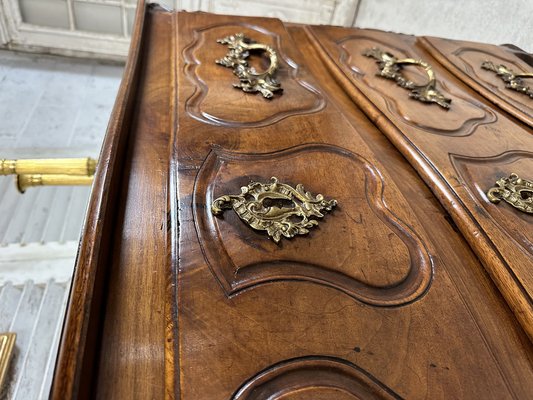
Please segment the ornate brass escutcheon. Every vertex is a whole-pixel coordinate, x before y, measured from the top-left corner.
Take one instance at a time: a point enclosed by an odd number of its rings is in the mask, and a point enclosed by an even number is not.
[[[318,225],[318,221],[309,217],[323,218],[323,211],[329,211],[338,204],[336,200],[325,200],[321,194],[314,196],[309,192],[305,191],[303,185],[299,184],[294,188],[288,184],[280,183],[276,177],[272,177],[270,183],[251,182],[248,186],[241,187],[241,195],[224,195],[213,201],[211,208],[213,215],[220,215],[224,209],[233,209],[239,217],[251,227],[258,230],[265,230],[277,244],[282,237],[291,238],[297,235],[303,235],[308,233],[310,228]]]
[[[238,33],[216,41],[219,43],[228,45],[229,50],[224,58],[216,60],[216,63],[232,69],[234,74],[239,78],[240,82],[233,87],[240,88],[245,92],[260,92],[264,97],[269,99],[273,97],[273,92],[282,91],[281,84],[276,81],[274,77],[275,73],[278,68],[278,56],[272,47],[264,44],[256,43],[252,40],[244,36],[244,33]],[[263,72],[257,72],[254,67],[249,66],[247,59],[250,55],[250,51],[258,50],[266,52],[269,56],[270,64],[267,70]]]
[[[411,91],[409,96],[422,102],[435,103],[446,109],[450,108],[451,99],[445,97],[436,87],[436,77],[434,72],[429,64],[423,61],[410,58],[402,59],[398,59],[391,54],[378,48],[373,48],[364,51],[362,55],[376,59],[378,63],[380,71],[378,75],[395,81],[398,85]],[[409,80],[402,75],[402,65],[417,65],[423,68],[428,76],[428,83],[424,85],[417,85],[412,81]]]
[[[512,70],[504,65],[501,64],[496,66],[493,62],[489,61],[485,61],[481,64],[481,68],[494,72],[505,82],[505,87],[512,90],[522,93],[532,98],[533,98],[533,90],[523,82],[523,78],[533,78],[533,73],[517,73]]]
[[[513,173],[507,178],[501,178],[496,181],[496,186],[489,189],[487,195],[490,201],[494,203],[499,203],[502,199],[519,210],[524,212],[533,214],[533,181],[520,178],[517,174]]]

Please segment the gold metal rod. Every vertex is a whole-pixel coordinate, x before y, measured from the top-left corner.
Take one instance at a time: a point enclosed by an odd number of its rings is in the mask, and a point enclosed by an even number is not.
[[[56,174],[19,174],[16,181],[19,192],[24,193],[28,187],[41,186],[64,186],[91,185],[93,181],[93,176],[70,175]]]
[[[7,333],[1,333],[0,336],[0,393],[2,390],[3,385],[9,366],[10,360],[12,356],[15,343],[16,339],[16,334],[9,332]]]
[[[96,167],[97,160],[88,157],[86,158],[40,159],[24,159],[20,160],[8,159],[0,159],[0,175],[31,174],[56,174],[69,175],[90,176],[94,175]]]

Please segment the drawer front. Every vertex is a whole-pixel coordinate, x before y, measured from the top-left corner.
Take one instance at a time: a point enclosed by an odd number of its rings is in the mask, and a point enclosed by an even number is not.
[[[277,20],[173,12],[139,2],[131,52],[101,154],[77,262],[51,398],[90,398],[271,399],[528,398],[533,391],[532,348],[525,329],[521,327],[464,237],[479,237],[478,256],[485,261],[494,249],[481,254],[489,230],[493,241],[511,236],[516,260],[525,249],[531,230],[507,228],[514,217],[509,204],[489,205],[482,190],[508,169],[527,176],[531,159],[525,132],[464,88],[408,39],[404,44],[384,33],[378,44],[430,62],[438,79],[437,88],[452,101],[450,110],[409,99],[409,91],[390,79],[372,80],[374,68],[364,85],[335,65],[337,44],[310,27],[284,25]],[[279,62],[275,77],[252,83],[241,81],[241,72],[216,63],[232,49],[216,40],[241,32],[261,45],[245,57],[258,75]],[[502,229],[471,231],[460,212],[479,212],[486,224],[499,218]],[[482,131],[483,143],[475,154],[470,152]],[[460,230],[437,201],[446,203]],[[340,31],[339,40],[360,31]],[[360,39],[345,42],[350,49]],[[420,176],[435,190],[433,195]],[[351,54],[343,52],[346,65]]]
[[[430,37],[421,39],[422,46],[459,78],[490,101],[531,127],[533,123],[533,59],[526,53],[509,47],[458,41]]]
[[[183,72],[179,77],[185,78],[179,82],[180,89],[191,95],[182,99],[187,115],[206,124],[236,128],[241,127],[257,127],[266,126],[293,115],[303,115],[317,112],[325,107],[324,97],[301,69],[302,59],[301,55],[295,51],[290,38],[283,26],[269,23],[267,28],[251,23],[245,18],[231,17],[223,17],[212,23],[205,14],[193,14],[186,19],[182,16],[178,16],[178,45],[186,43],[185,47],[180,48]],[[233,53],[233,61],[240,66],[247,65],[244,69],[254,68],[257,73],[267,71],[271,65],[268,52],[259,50],[236,50],[237,44],[219,42],[241,33],[245,41],[271,48],[275,52],[277,69],[271,77],[279,82],[280,90],[272,92],[272,99],[268,100],[258,91],[248,93],[235,86],[246,80],[239,79],[233,67],[221,65],[221,61]],[[262,87],[258,84],[257,91]],[[236,51],[242,54],[236,56]]]
[[[525,328],[531,333],[532,314],[533,272],[531,265],[533,254],[532,236],[533,216],[507,204],[494,204],[489,199],[487,193],[499,178],[508,178],[513,172],[530,181],[533,169],[533,137],[529,128],[518,123],[491,105],[456,78],[426,50],[425,41],[409,36],[366,30],[325,27],[312,27],[310,31],[318,49],[329,66],[332,73],[344,86],[354,101],[360,105],[418,171],[451,215],[496,282]],[[408,58],[425,61],[436,78],[436,89],[452,101],[448,109],[434,103],[417,101],[397,80],[385,78],[380,69],[384,64],[369,56],[369,49],[380,49],[399,59]],[[417,85],[422,85],[429,80],[424,71],[410,66],[403,65],[397,70]],[[521,193],[526,198],[532,195],[529,191]]]
[[[170,204],[178,231],[172,238],[172,266],[177,275],[171,317],[177,327],[175,349],[176,393],[186,399],[323,398],[436,398],[442,393],[459,398],[481,393],[488,398],[519,396],[526,388],[504,383],[517,373],[525,378],[533,373],[521,343],[528,342],[508,312],[495,312],[506,305],[484,276],[480,264],[417,174],[332,79],[304,27],[285,28],[278,20],[179,13],[176,22],[177,39],[175,44],[177,91],[173,153],[176,170],[171,175],[171,189],[177,200]],[[248,93],[232,86],[237,78],[231,70],[214,62],[227,54],[227,47],[216,40],[240,32],[273,48],[282,60],[277,79],[284,90],[265,100],[260,92]],[[431,138],[471,137],[476,127],[494,122],[496,113],[450,83],[446,88],[463,110],[458,116],[438,110],[453,126],[449,130],[436,119],[414,113],[391,95],[388,100],[391,108],[412,125],[428,126]],[[287,188],[297,189],[302,196],[315,200],[319,194],[337,204],[309,218],[318,222],[298,231],[303,215],[280,222],[279,215],[292,213],[296,206]],[[508,344],[492,326],[506,326],[513,337],[515,359],[508,358]],[[262,71],[268,68],[269,59],[259,53]],[[477,304],[482,297],[491,304],[491,308]],[[295,230],[279,234],[282,224]],[[480,371],[476,366],[481,362],[488,367]],[[471,358],[458,356],[465,353],[476,354]]]

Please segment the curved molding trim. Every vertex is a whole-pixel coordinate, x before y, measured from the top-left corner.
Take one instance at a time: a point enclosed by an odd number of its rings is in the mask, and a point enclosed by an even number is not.
[[[184,71],[186,76],[195,84],[195,92],[186,100],[185,107],[187,113],[193,118],[199,121],[210,124],[232,127],[260,127],[270,125],[290,116],[304,114],[314,113],[323,109],[326,105],[326,101],[323,95],[314,87],[309,83],[299,78],[299,65],[286,55],[283,51],[280,36],[261,27],[241,22],[236,22],[232,23],[227,23],[215,24],[199,29],[193,31],[193,39],[191,43],[185,47],[182,53],[185,61]],[[202,104],[208,93],[209,89],[208,83],[202,81],[198,75],[197,71],[203,63],[194,56],[195,52],[204,42],[203,36],[206,31],[224,26],[231,27],[228,33],[233,33],[235,27],[243,27],[274,38],[276,50],[280,57],[280,69],[284,68],[286,64],[289,68],[289,76],[303,88],[315,97],[312,107],[301,109],[296,108],[283,110],[273,114],[265,118],[255,121],[244,121],[224,119],[211,114],[202,109]],[[283,96],[288,96],[290,93],[284,93]],[[208,60],[208,62],[214,62],[214,60]],[[265,102],[266,108],[269,102]],[[236,113],[237,118],[240,114]],[[275,101],[278,99],[274,99],[270,101]]]
[[[249,379],[231,396],[230,400],[253,400],[266,399],[273,400],[285,398],[290,395],[304,391],[309,391],[309,395],[313,397],[313,391],[322,389],[337,390],[349,395],[355,399],[382,400],[398,400],[403,398],[369,373],[351,362],[337,357],[319,356],[310,356],[286,360],[267,368]]]
[[[475,157],[453,154],[449,155],[452,164],[461,182],[467,189],[470,195],[485,211],[501,232],[505,232],[508,237],[512,239],[516,246],[533,256],[533,245],[531,231],[532,216],[528,214],[519,212],[504,204],[498,206],[490,202],[487,197],[486,192],[498,178],[517,171],[513,164],[527,160],[533,165],[533,153],[525,151],[508,151],[495,156],[485,157]],[[487,169],[474,175],[475,170],[471,167]],[[488,177],[487,182],[481,183],[482,177]]]
[[[425,245],[413,230],[396,216],[387,206],[383,197],[384,181],[377,169],[361,156],[339,147],[323,144],[307,144],[272,153],[260,154],[250,154],[236,153],[215,149],[207,156],[196,178],[193,196],[193,212],[198,238],[206,261],[228,297],[235,295],[245,290],[276,281],[308,281],[336,289],[364,303],[384,307],[405,305],[415,301],[425,294],[429,287],[433,276],[433,265]],[[213,184],[222,165],[229,162],[259,161],[263,160],[274,161],[302,156],[308,157],[311,152],[329,153],[349,160],[357,168],[362,169],[365,178],[360,187],[352,182],[349,187],[364,193],[371,211],[395,235],[404,243],[407,249],[410,261],[408,272],[402,280],[387,286],[374,286],[358,280],[328,266],[299,260],[283,259],[253,263],[246,265],[235,265],[223,243],[216,219],[209,210],[214,198]],[[328,222],[332,223],[333,215]]]
[[[497,115],[491,110],[480,103],[469,98],[451,92],[445,82],[439,80],[439,84],[446,93],[467,103],[481,110],[485,114],[481,117],[466,118],[459,128],[449,129],[439,126],[430,126],[419,122],[402,112],[401,113],[399,100],[378,89],[368,82],[365,77],[369,72],[363,71],[355,65],[351,65],[352,56],[343,44],[351,40],[367,40],[381,45],[382,47],[394,49],[404,57],[413,57],[405,50],[394,46],[390,44],[367,35],[352,35],[334,42],[340,51],[339,62],[353,73],[352,79],[356,79],[364,84],[370,89],[379,93],[384,100],[388,111],[392,114],[400,117],[402,122],[417,129],[423,130],[429,133],[447,136],[453,136],[462,137],[471,135],[478,126],[493,123],[497,121]],[[451,110],[445,111],[439,110],[430,112],[445,112],[454,113],[453,105]]]

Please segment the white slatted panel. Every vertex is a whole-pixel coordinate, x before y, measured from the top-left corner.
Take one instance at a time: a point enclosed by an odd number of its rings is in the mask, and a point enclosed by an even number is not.
[[[9,331],[17,333],[14,356],[11,362],[6,382],[1,398],[26,400],[33,399],[47,399],[50,387],[53,370],[55,362],[65,307],[68,295],[69,283],[58,283],[51,280],[44,284],[35,284],[31,281],[27,281],[24,285],[14,285],[7,283],[0,290],[0,332]]]
[[[6,393],[0,395],[0,399],[47,399],[51,384],[63,318],[82,225],[91,187],[43,187],[29,188],[23,196],[16,189],[13,177],[0,177],[0,332],[13,331],[17,334],[16,351],[7,380]],[[0,158],[32,158],[97,157],[120,80],[122,67],[83,60],[73,60],[56,57],[27,55],[0,51]]]
[[[20,194],[13,183],[14,177],[0,177],[0,187],[3,191],[0,195],[0,247],[15,243],[23,245],[34,242],[40,242],[45,243],[51,241],[65,242],[78,240],[87,205],[90,187],[43,187],[29,188],[25,194]]]

